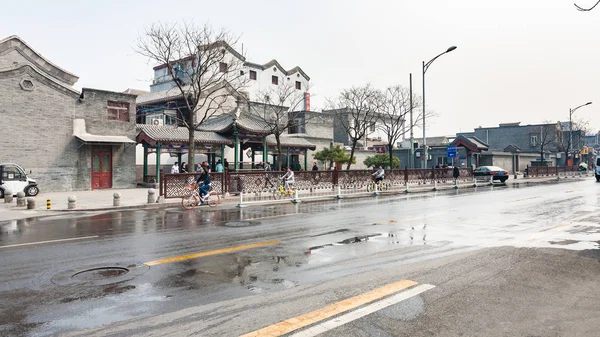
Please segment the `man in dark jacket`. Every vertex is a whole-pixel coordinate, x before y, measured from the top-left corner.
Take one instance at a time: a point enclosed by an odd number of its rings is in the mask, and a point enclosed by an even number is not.
[[[455,183],[458,178],[460,174],[460,171],[458,167],[456,166],[454,166],[453,171],[453,176],[455,181]]]

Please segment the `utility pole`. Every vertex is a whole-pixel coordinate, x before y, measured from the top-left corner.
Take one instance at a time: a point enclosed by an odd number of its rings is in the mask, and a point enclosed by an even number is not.
[[[410,168],[414,168],[414,152],[413,125],[413,102],[412,81],[412,73],[410,73],[409,76],[409,86],[410,98],[409,102],[410,106],[410,140],[409,161],[409,166]]]

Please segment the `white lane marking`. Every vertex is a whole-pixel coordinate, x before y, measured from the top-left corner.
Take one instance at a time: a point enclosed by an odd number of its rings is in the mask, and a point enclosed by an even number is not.
[[[422,293],[435,287],[435,286],[427,284],[422,284],[410,289],[358,309],[349,313],[340,316],[316,325],[291,335],[293,337],[312,337],[341,326],[350,322],[368,315]]]
[[[100,236],[95,235],[97,236],[89,236],[72,238],[62,239],[55,240],[43,241],[28,243],[16,244],[12,245],[0,246],[0,250],[2,248],[7,248],[23,246],[33,245],[51,243],[69,241],[86,239],[97,238]]]

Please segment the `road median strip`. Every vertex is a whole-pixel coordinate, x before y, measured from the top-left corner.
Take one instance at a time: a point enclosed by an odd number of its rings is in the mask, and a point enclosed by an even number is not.
[[[264,328],[243,335],[240,337],[269,336],[281,336],[318,323],[376,301],[383,300],[372,305],[379,304],[376,306],[368,306],[355,311],[354,319],[347,320],[352,317],[340,318],[322,324],[329,323],[329,327],[320,324],[298,333],[298,336],[313,336],[319,333],[329,330],[334,327],[342,325],[352,320],[394,304],[434,287],[430,285],[422,285],[413,289],[418,289],[402,296],[393,296],[387,299],[384,298],[394,294],[401,295],[406,293],[402,291],[417,285],[419,283],[408,280],[402,280],[384,286],[332,304],[323,308],[298,316],[280,322]]]

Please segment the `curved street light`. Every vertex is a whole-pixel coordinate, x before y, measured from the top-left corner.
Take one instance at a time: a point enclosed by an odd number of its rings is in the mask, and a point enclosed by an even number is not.
[[[570,122],[569,129],[569,152],[572,156],[572,114],[578,109],[585,106],[592,104],[592,102],[588,102],[584,104],[583,104],[572,109],[570,107],[569,112],[569,124]],[[565,157],[565,161],[568,160]],[[567,163],[565,162],[565,167]]]
[[[456,46],[450,46],[446,51],[439,54],[426,63],[427,62],[423,61],[422,68],[422,82],[423,90],[422,88],[423,118],[423,159],[423,163],[422,167],[427,169],[428,153],[426,138],[426,120],[425,105],[426,107],[425,100],[425,74],[428,69],[433,62],[439,57],[456,49]]]
[[[583,8],[577,5],[576,3],[574,4],[576,8],[580,11],[589,11],[593,10],[596,6],[598,6],[599,3],[600,5],[600,0],[596,2],[596,4],[589,8]]]

